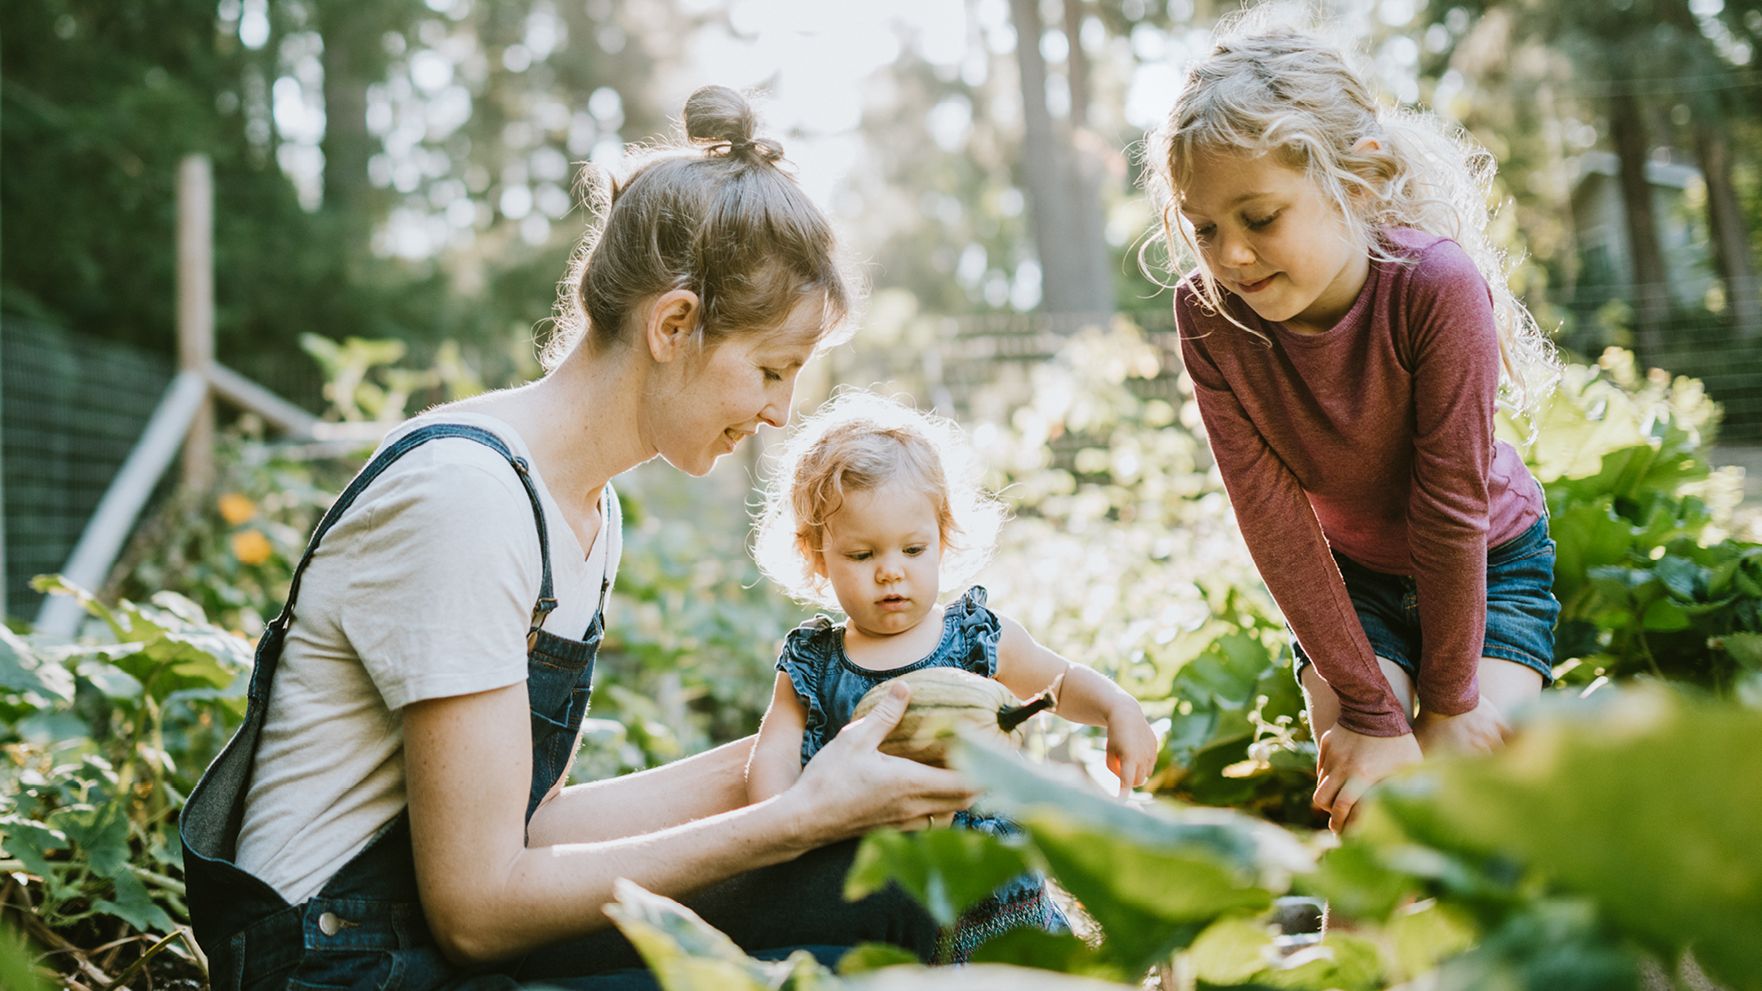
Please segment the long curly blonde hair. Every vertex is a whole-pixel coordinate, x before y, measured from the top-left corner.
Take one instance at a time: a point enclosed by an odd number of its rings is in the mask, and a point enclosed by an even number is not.
[[[1149,241],[1165,245],[1172,278],[1192,266],[1191,282],[1205,306],[1260,337],[1231,316],[1216,279],[1207,268],[1192,229],[1178,212],[1199,158],[1218,151],[1263,155],[1305,174],[1340,211],[1352,233],[1378,262],[1408,262],[1387,252],[1376,235],[1382,228],[1407,227],[1454,239],[1470,257],[1491,290],[1508,398],[1527,407],[1558,378],[1558,356],[1525,305],[1511,291],[1508,280],[1511,261],[1487,236],[1496,159],[1463,130],[1423,111],[1382,107],[1344,53],[1313,33],[1274,20],[1288,15],[1277,7],[1247,12],[1219,26],[1214,50],[1190,69],[1184,87],[1165,121],[1146,138],[1146,183],[1160,210],[1160,228]]]
[[[852,390],[840,393],[796,428],[768,470],[764,501],[758,515],[752,550],[762,572],[796,600],[833,609],[839,607],[821,563],[827,522],[854,492],[871,491],[898,479],[914,486],[933,499],[942,545],[940,588],[949,592],[973,577],[991,556],[1006,512],[980,485],[981,467],[956,423],[871,392]]]

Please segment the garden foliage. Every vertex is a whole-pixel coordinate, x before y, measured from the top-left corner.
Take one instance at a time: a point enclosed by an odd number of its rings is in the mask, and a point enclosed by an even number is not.
[[[956,832],[871,836],[849,881],[853,894],[896,881],[945,921],[1023,865],[1046,870],[1094,922],[1088,939],[1017,933],[988,945],[961,985],[1025,987],[1022,966],[1065,980],[1134,981],[1159,968],[1170,987],[1377,988],[1427,975],[1442,987],[1624,987],[1649,968],[1671,970],[1685,948],[1730,988],[1754,987],[1762,966],[1730,920],[1759,918],[1757,705],[1762,704],[1762,550],[1734,522],[1738,480],[1705,461],[1717,411],[1692,381],[1639,373],[1623,352],[1574,367],[1531,421],[1507,423],[1545,485],[1560,555],[1560,689],[1511,750],[1488,762],[1429,765],[1388,788],[1346,845],[1326,850],[1308,806],[1315,756],[1289,663],[1288,634],[1242,548],[1181,380],[1160,343],[1123,324],[1075,340],[1060,361],[1028,366],[969,398],[968,426],[1014,516],[984,580],[995,604],[1050,646],[1107,672],[1143,700],[1164,739],[1151,806],[1123,806],[1038,767],[975,749],[968,765],[1027,832],[1015,842]],[[176,505],[144,530],[114,606],[74,589],[95,621],[76,644],[0,632],[0,844],[9,923],[67,957],[131,939],[122,959],[191,957],[177,930],[186,917],[173,822],[184,796],[240,718],[252,637],[279,604],[310,527],[365,451],[323,458],[241,436],[216,493]],[[643,768],[752,731],[769,695],[775,646],[804,613],[762,583],[745,552],[745,476],[683,484],[662,469],[622,477],[627,544],[577,778]],[[864,950],[835,975],[804,959],[775,965],[745,960],[662,900],[629,892],[620,917],[674,988],[936,985],[880,949]],[[412,393],[371,347],[329,349],[339,401],[397,407]],[[1361,928],[1303,947],[1268,928],[1268,906],[1288,895],[1322,896]],[[1103,774],[1094,730],[1043,723],[1029,749]]]

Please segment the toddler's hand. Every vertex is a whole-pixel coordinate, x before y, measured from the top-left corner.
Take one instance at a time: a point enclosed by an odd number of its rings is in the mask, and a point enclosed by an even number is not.
[[[1154,733],[1138,705],[1134,703],[1118,707],[1107,723],[1107,765],[1120,781],[1120,798],[1126,797],[1132,789],[1143,785],[1153,771],[1158,752],[1158,744]]]
[[[1338,725],[1323,733],[1319,741],[1318,782],[1313,801],[1317,808],[1330,813],[1329,828],[1338,834],[1346,828],[1360,799],[1369,788],[1395,771],[1422,760],[1422,752],[1414,735],[1410,733],[1392,737],[1377,737],[1360,734]]]
[[[1509,726],[1503,715],[1491,701],[1482,696],[1475,710],[1455,715],[1442,715],[1421,711],[1414,724],[1416,737],[1421,748],[1426,754],[1443,753],[1475,754],[1492,752],[1502,744],[1509,732]]]

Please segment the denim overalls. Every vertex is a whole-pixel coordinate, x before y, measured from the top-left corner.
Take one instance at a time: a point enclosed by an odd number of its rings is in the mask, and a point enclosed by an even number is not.
[[[437,988],[505,988],[517,985],[500,972],[464,972],[445,961],[426,925],[417,890],[407,810],[391,821],[309,901],[291,907],[266,883],[239,868],[233,861],[256,751],[287,630],[293,621],[300,581],[322,538],[373,480],[400,457],[421,444],[440,438],[465,438],[486,445],[510,461],[531,501],[542,557],[542,580],[527,639],[532,761],[527,820],[567,767],[589,699],[592,668],[603,634],[603,610],[611,575],[602,579],[599,606],[583,639],[570,640],[539,628],[555,606],[546,522],[527,462],[513,454],[497,435],[472,425],[438,424],[418,428],[388,446],[361,471],[320,521],[293,576],[285,608],[267,628],[258,645],[244,723],[194,789],[180,817],[189,907],[195,936],[208,957],[215,991],[260,987]],[[608,527],[619,526],[617,496],[606,487]]]

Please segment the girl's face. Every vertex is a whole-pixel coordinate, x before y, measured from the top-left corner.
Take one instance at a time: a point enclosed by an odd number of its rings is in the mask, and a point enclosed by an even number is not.
[[[862,633],[883,638],[915,628],[936,604],[943,546],[935,500],[919,487],[897,479],[870,490],[847,493],[844,503],[825,523],[820,569],[832,586],[841,608]]]
[[[1282,323],[1299,332],[1318,333],[1329,329],[1350,309],[1369,275],[1368,246],[1352,233],[1337,206],[1307,175],[1263,155],[1216,152],[1198,156],[1181,203],[1181,214],[1192,224],[1205,268],[1229,291],[1240,296],[1264,321]]]
[[[669,363],[658,388],[649,428],[652,447],[669,463],[693,476],[705,475],[720,457],[729,453],[762,426],[782,427],[788,418],[796,377],[813,352],[821,333],[822,305],[818,298],[804,299],[781,326],[768,332],[737,333],[712,346],[707,352]]]

